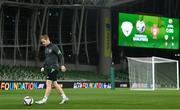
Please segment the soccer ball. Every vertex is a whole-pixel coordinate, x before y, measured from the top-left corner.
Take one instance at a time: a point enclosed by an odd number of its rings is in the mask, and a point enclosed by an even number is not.
[[[23,100],[24,104],[24,105],[28,105],[28,106],[32,105],[34,101],[32,97],[30,96],[25,96]]]

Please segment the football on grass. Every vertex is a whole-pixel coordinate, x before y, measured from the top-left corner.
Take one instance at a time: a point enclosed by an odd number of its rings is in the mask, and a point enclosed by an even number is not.
[[[23,100],[24,100],[24,105],[28,105],[29,106],[33,104],[33,98],[30,96],[25,96]]]

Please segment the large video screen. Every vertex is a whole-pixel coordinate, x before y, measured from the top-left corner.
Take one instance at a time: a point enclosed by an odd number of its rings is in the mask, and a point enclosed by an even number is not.
[[[138,47],[152,48],[171,49],[179,49],[179,19],[173,18],[169,18],[157,16],[152,16],[136,14],[123,13],[119,13],[119,17],[118,32],[118,44],[119,46]]]

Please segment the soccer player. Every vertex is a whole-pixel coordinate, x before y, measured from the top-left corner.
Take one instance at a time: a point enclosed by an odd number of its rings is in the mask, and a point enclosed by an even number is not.
[[[43,104],[47,102],[49,94],[50,94],[52,87],[53,84],[54,86],[58,91],[62,97],[62,101],[59,103],[62,104],[69,100],[69,99],[65,94],[63,90],[59,85],[57,82],[57,76],[59,68],[59,60],[60,62],[60,68],[62,72],[65,72],[66,71],[66,67],[64,65],[64,58],[61,52],[57,46],[55,44],[51,43],[50,39],[49,39],[48,35],[42,35],[40,38],[40,40],[43,46],[45,46],[45,61],[43,67],[41,68],[41,72],[45,71],[47,72],[46,89],[45,94],[42,100],[37,101],[34,103],[39,104]]]

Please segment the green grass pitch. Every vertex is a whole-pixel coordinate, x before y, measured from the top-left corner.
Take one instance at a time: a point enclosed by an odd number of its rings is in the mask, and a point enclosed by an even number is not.
[[[35,99],[33,100],[38,100],[42,98],[44,94],[45,90],[24,90],[8,91],[4,91],[0,90],[0,109],[77,109],[129,109],[180,109],[180,91],[167,91],[163,90],[151,91],[132,91],[128,89],[118,89],[116,88],[115,90],[107,89],[64,89],[70,100],[69,102],[62,105],[59,105],[60,99],[56,90],[52,91],[49,97],[48,103],[41,105],[34,104],[30,106],[27,106],[23,105],[23,97],[27,96],[27,95],[31,96]]]

